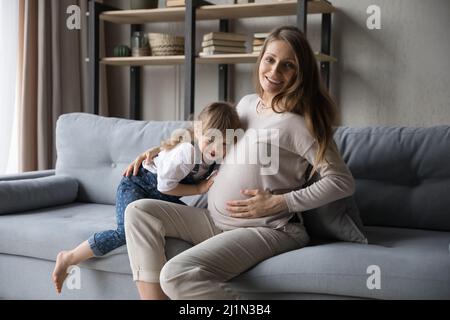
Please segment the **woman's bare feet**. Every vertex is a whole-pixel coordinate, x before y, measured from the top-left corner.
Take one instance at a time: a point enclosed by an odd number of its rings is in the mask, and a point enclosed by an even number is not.
[[[61,251],[57,256],[55,267],[52,276],[53,281],[55,285],[56,289],[58,293],[61,293],[62,287],[65,280],[68,274],[67,271],[71,264],[71,252],[69,251]]]

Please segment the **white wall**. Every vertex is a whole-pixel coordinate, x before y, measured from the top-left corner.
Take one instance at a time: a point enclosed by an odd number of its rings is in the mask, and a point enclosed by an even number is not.
[[[333,16],[333,53],[340,61],[332,65],[332,77],[331,92],[338,102],[342,118],[342,124],[351,126],[384,125],[425,126],[450,123],[450,67],[450,63],[447,57],[450,50],[447,33],[450,25],[447,15],[450,10],[450,0],[332,0],[338,10]],[[150,120],[172,120],[178,115],[176,107],[183,107],[183,66],[143,67],[143,118]],[[108,67],[109,95],[113,115],[126,116],[128,108],[128,68]],[[218,99],[218,73],[216,65],[197,65],[196,88],[196,114],[206,103]],[[249,40],[252,32],[264,32],[282,24],[295,24],[295,16],[286,17],[241,19],[231,24],[233,31],[249,34]],[[232,99],[236,101],[244,95],[253,92],[252,75],[252,65],[242,64],[233,67],[231,87]],[[368,30],[366,26],[367,7],[374,4],[381,8],[381,30]],[[320,16],[309,16],[308,35],[314,50],[318,50],[320,45]],[[183,34],[184,23],[156,23],[145,25],[148,31]],[[218,21],[203,21],[198,23],[197,40],[199,51],[202,34],[218,30]],[[125,26],[113,26],[116,44],[128,42],[129,28]],[[218,0],[214,3],[231,3],[226,0]]]
[[[356,1],[340,0],[332,0],[339,10],[334,17],[334,53],[340,60],[333,66],[333,93],[338,99],[344,124],[358,126],[378,124],[387,125],[426,126],[450,123],[450,62],[449,58],[450,44],[448,33],[450,22],[448,15],[450,11],[450,0],[360,0]],[[367,6],[375,4],[381,8],[381,30],[368,30],[365,21]]]

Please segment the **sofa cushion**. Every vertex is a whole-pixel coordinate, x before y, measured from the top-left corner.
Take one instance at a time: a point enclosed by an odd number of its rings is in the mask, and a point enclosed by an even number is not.
[[[114,206],[97,204],[81,203],[74,203],[67,205],[26,212],[25,213],[0,216],[0,253],[37,258],[54,261],[59,251],[73,248],[90,236],[94,232],[116,228]],[[81,265],[85,267],[98,270],[131,274],[126,246],[122,246],[99,258],[89,260]],[[189,243],[174,239],[167,239],[167,254],[169,258],[190,247]]]
[[[305,227],[311,238],[335,240],[355,242],[363,244],[367,244],[368,240],[364,233],[364,229],[359,214],[359,210],[353,197],[351,196],[327,204],[318,208],[302,212]]]
[[[448,245],[450,241],[450,233],[446,232],[382,227],[366,227],[366,232],[370,245],[363,245],[347,242],[336,242],[310,246],[282,254],[262,262],[249,271],[233,280],[232,285],[237,290],[253,292],[298,292],[349,296],[365,298],[388,299],[450,299],[450,255],[448,249]],[[373,288],[379,270],[380,277],[380,289]]]
[[[76,179],[64,175],[43,177],[31,179],[26,179],[6,181],[0,181],[0,215],[53,206],[71,203],[77,198],[78,184]]]
[[[335,134],[335,139],[342,155],[350,169],[356,181],[356,187],[355,198],[359,207],[364,225],[400,227],[439,230],[450,230],[450,198],[447,190],[450,190],[450,126],[437,126],[426,128],[384,127],[353,128],[339,127]]]
[[[320,207],[305,211],[301,213],[306,230],[312,239],[324,239],[346,241],[367,244],[368,240],[364,234],[363,226],[355,199],[352,194],[352,196],[336,200]],[[307,187],[320,180],[320,174],[316,172],[302,187]],[[309,177],[312,169],[310,164],[304,176]]]
[[[51,176],[55,175],[55,171],[54,169],[51,169],[47,170],[31,171],[19,173],[9,174],[0,175],[0,181],[6,181],[19,180],[32,179],[44,177]]]
[[[60,116],[57,122],[56,131],[56,147],[58,155],[56,165],[56,175],[63,174],[78,178],[79,184],[79,201],[106,204],[115,204],[115,198],[117,187],[121,179],[123,170],[137,155],[154,146],[159,145],[162,140],[168,137],[173,130],[189,125],[184,121],[140,121],[101,117],[96,115],[80,113],[72,113]]]

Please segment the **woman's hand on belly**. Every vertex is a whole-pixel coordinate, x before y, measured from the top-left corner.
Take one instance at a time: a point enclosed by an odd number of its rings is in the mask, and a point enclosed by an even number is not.
[[[238,218],[259,218],[280,213],[289,209],[282,195],[274,195],[267,191],[256,189],[251,189],[249,190],[241,190],[242,195],[250,196],[250,199],[240,200],[235,200],[227,201],[227,205],[226,209],[230,214],[230,216]]]

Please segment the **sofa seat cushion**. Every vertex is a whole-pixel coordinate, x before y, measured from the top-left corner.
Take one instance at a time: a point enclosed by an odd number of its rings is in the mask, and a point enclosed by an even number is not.
[[[369,241],[369,245],[358,244],[346,242],[337,242],[310,246],[276,256],[259,264],[249,271],[233,280],[233,286],[240,291],[259,292],[297,292],[327,294],[380,299],[450,299],[450,254],[449,249],[450,233],[444,232],[382,227],[366,227],[365,231]],[[377,284],[373,281],[378,266],[380,274],[380,289],[369,289],[366,283]]]
[[[16,214],[11,214],[0,216],[0,254],[7,254],[31,257],[54,261],[59,251],[73,248],[90,236],[94,232],[116,228],[115,215],[115,207],[111,205],[91,204],[78,202],[67,205],[37,210]],[[122,246],[99,258],[91,259],[85,262],[80,266],[92,269],[105,271],[131,274],[126,246]],[[167,239],[167,254],[170,258],[191,246],[187,242],[174,239]]]
[[[353,297],[388,299],[435,299],[450,298],[450,233],[444,232],[383,227],[366,227],[365,231],[369,241],[369,245],[344,242],[337,242],[313,245],[276,256],[262,262],[247,272],[233,280],[231,285],[240,291],[250,293],[312,293],[338,295]],[[0,216],[0,254],[6,254],[37,258],[54,261],[58,251],[72,248],[88,238],[93,232],[115,228],[114,206],[82,203],[74,203],[69,205],[32,211],[25,213]],[[104,271],[131,274],[126,248],[123,246],[99,258],[92,259],[82,264],[85,268]],[[190,247],[189,243],[174,239],[168,239],[166,249],[169,258]],[[367,289],[368,278],[374,275],[366,272],[370,266],[379,266],[381,289]]]

